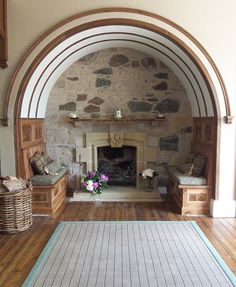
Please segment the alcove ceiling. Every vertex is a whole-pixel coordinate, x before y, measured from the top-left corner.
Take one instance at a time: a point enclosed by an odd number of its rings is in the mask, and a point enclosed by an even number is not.
[[[56,81],[65,70],[77,60],[86,55],[102,49],[111,48],[122,47],[134,49],[148,54],[159,59],[171,69],[177,76],[185,88],[191,104],[193,116],[214,116],[214,110],[209,92],[205,82],[200,72],[193,62],[183,50],[166,38],[156,33],[135,27],[119,25],[114,26],[106,26],[90,29],[76,34],[70,37],[61,43],[48,54],[40,64],[31,79],[25,93],[30,96],[24,98],[23,106],[29,109],[22,109],[21,117],[45,118],[45,113],[47,100],[51,90]]]
[[[192,117],[209,117],[216,116],[218,107],[216,95],[224,99],[222,86],[209,60],[200,48],[177,26],[163,18],[153,17],[153,14],[141,15],[132,10],[126,9],[130,12],[120,11],[100,10],[96,10],[93,14],[91,11],[82,15],[75,16],[62,23],[46,33],[44,38],[35,45],[24,64],[27,68],[28,77],[22,96],[20,115],[21,118],[44,118],[46,110],[47,102],[51,90],[57,80],[64,71],[77,60],[89,54],[103,49],[120,47],[134,49],[159,59],[175,73],[181,82],[185,89],[191,105],[192,113]],[[224,106],[221,113],[226,113]]]

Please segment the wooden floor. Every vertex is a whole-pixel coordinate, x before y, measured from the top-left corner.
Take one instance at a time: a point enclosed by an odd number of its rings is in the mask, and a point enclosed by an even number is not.
[[[119,203],[110,203],[106,202],[100,203],[76,203],[68,203],[64,210],[60,214],[54,218],[46,217],[34,217],[34,222],[30,229],[24,232],[13,235],[0,235],[0,287],[13,287],[21,286],[34,264],[54,230],[58,222],[62,220],[65,221],[108,220],[195,220],[208,238],[234,273],[236,276],[236,218],[217,219],[202,217],[186,217],[176,214],[168,202],[162,203],[133,203],[129,202]]]

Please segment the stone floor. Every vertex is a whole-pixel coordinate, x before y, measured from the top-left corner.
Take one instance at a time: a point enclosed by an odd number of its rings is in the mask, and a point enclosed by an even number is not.
[[[161,201],[160,193],[157,188],[152,191],[145,191],[143,187],[138,188],[131,186],[107,186],[109,187],[105,188],[101,194],[96,194],[84,191],[78,191],[74,192],[73,197],[69,200],[72,201],[106,201],[157,201]]]

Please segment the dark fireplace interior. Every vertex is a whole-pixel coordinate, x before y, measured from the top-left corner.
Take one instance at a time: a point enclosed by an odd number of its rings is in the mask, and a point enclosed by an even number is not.
[[[136,147],[124,146],[121,148],[113,148],[109,146],[103,147],[97,147],[98,163],[98,171],[104,173],[109,177],[108,184],[113,185],[118,185],[122,186],[127,185],[136,186]]]

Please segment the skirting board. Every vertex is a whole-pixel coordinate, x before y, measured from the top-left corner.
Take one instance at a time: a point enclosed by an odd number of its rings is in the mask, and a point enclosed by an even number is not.
[[[216,200],[212,199],[210,203],[210,208],[211,216],[214,217],[236,217],[236,201],[234,200],[222,201],[224,200]]]

